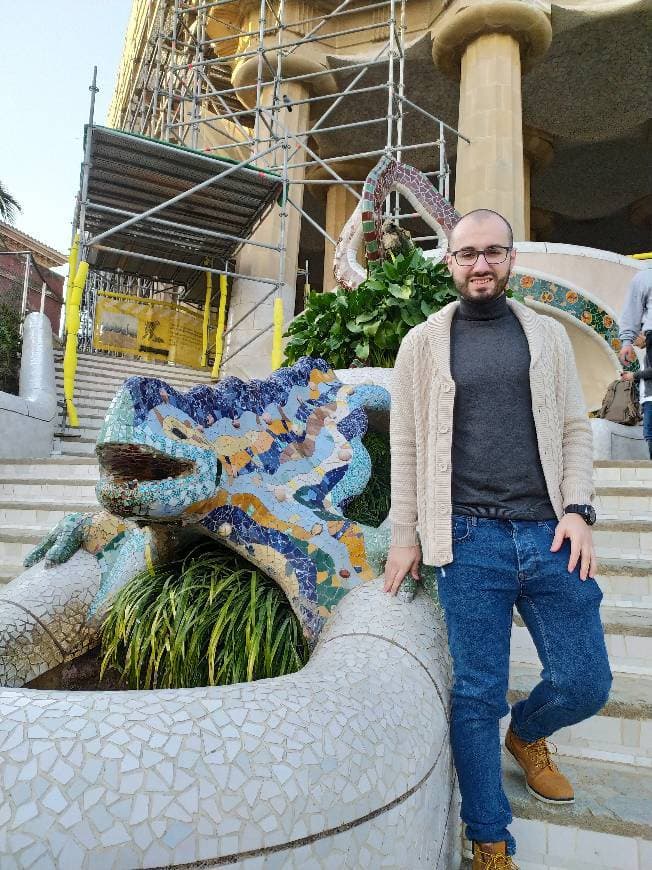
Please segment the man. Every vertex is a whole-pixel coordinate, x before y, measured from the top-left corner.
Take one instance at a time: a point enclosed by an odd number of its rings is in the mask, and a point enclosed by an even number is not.
[[[590,526],[594,521],[591,435],[570,343],[562,325],[506,298],[505,291],[515,256],[510,224],[499,214],[482,208],[463,217],[451,233],[447,263],[461,298],[410,331],[403,341],[395,363],[390,426],[392,470],[392,541],[385,570],[385,590],[395,595],[408,572],[417,579],[420,562],[436,566],[454,673],[451,714],[451,742],[462,798],[461,814],[474,849],[473,869],[512,870],[515,841],[507,829],[512,817],[501,779],[499,720],[506,714],[512,610],[516,606],[533,638],[544,667],[541,681],[526,699],[514,704],[505,747],[525,772],[526,786],[533,796],[548,803],[569,804],[574,798],[572,786],[551,761],[545,737],[596,713],[605,704],[612,681],[598,609],[603,595],[594,579],[596,564]]]
[[[646,356],[645,361],[646,368],[652,366],[652,269],[644,269],[637,273],[631,282],[621,317],[619,336],[623,344],[619,352],[620,361],[623,365],[637,360],[633,345],[638,344],[637,337],[642,330],[645,337]],[[640,372],[632,376],[629,372],[622,375],[624,380],[634,380],[640,385],[640,399],[643,416],[643,433],[648,445],[649,455],[652,460],[652,378],[644,377]]]

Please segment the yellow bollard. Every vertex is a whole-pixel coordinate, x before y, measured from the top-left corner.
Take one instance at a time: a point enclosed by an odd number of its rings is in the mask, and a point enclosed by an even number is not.
[[[80,308],[84,286],[88,275],[89,265],[87,261],[82,261],[77,268],[72,284],[69,296],[69,314],[67,311],[67,329],[66,344],[64,356],[64,394],[66,402],[67,415],[70,426],[78,427],[78,416],[73,402],[74,386],[77,364],[77,336],[80,324]]]
[[[221,273],[219,282],[220,288],[220,296],[218,312],[218,319],[215,340],[215,357],[211,375],[212,380],[218,380],[220,366],[223,353],[223,340],[225,325],[225,319],[227,295],[227,276]]]
[[[274,299],[273,318],[273,329],[272,356],[271,360],[272,370],[276,370],[281,367],[283,358],[282,340],[283,328],[283,302],[281,296]]]
[[[66,284],[65,303],[65,331],[68,331],[69,316],[71,291],[77,269],[79,246],[79,234],[77,231],[70,249],[68,262],[69,268]]]
[[[205,367],[207,364],[208,340],[209,336],[210,308],[212,292],[212,273],[206,272],[206,288],[205,303],[203,315],[203,326],[202,347],[201,366]]]

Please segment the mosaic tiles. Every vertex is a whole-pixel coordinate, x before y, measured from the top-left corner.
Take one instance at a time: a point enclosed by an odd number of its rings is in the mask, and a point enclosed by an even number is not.
[[[357,587],[339,603],[306,667],[294,675],[249,684],[168,691],[139,692],[60,692],[0,688],[0,780],[5,798],[0,810],[0,866],[4,869],[132,870],[136,868],[191,866],[204,862],[243,868],[411,868],[420,866],[442,870],[454,866],[458,810],[448,735],[449,662],[444,629],[438,610],[424,593],[405,605],[382,593],[380,579]],[[92,558],[82,552],[72,558]]]
[[[517,298],[531,297],[536,301],[556,308],[569,314],[594,331],[604,340],[616,354],[621,349],[621,342],[618,336],[619,329],[618,324],[613,317],[595,302],[579,292],[559,282],[524,274],[513,273],[509,281],[509,287]],[[632,371],[639,369],[638,360],[624,367]]]
[[[364,241],[367,262],[382,259],[381,231],[385,198],[390,192],[397,191],[407,199],[426,223],[435,229],[441,240],[445,240],[460,217],[451,204],[443,198],[425,175],[416,168],[383,156],[369,174],[364,182],[361,201],[347,222],[337,242],[334,261],[334,275],[339,285],[349,290],[355,289],[366,277],[366,272],[357,261],[357,250],[360,240]]]
[[[264,381],[243,382],[233,377],[214,387],[199,387],[182,394],[158,379],[133,378],[125,382],[111,404],[98,440],[101,476],[96,493],[107,511],[67,515],[26,559],[27,571],[5,588],[8,611],[0,613],[0,685],[19,685],[84,652],[97,641],[97,631],[114,595],[134,574],[174,554],[182,538],[202,533],[218,539],[259,566],[282,586],[313,645],[331,610],[351,588],[381,574],[389,544],[388,522],[375,529],[347,520],[344,511],[349,501],[366,488],[371,462],[362,442],[368,414],[386,431],[389,411],[388,372],[373,377],[374,370],[358,369],[345,384],[321,360],[304,359]],[[80,551],[95,558],[86,584],[70,557]],[[407,601],[414,595],[414,584],[406,581],[400,595]]]
[[[246,557],[279,582],[298,616],[309,641],[314,642],[333,606],[353,587],[378,575],[387,537],[347,519],[342,511],[350,500],[364,490],[371,472],[369,457],[361,441],[367,427],[366,411],[389,410],[388,390],[372,384],[342,384],[324,361],[303,358],[291,368],[281,369],[266,380],[245,382],[232,377],[213,387],[199,387],[182,394],[159,379],[130,378],[113,401],[97,442],[100,461],[99,501],[113,514],[151,521],[180,521],[186,525],[194,525]]]

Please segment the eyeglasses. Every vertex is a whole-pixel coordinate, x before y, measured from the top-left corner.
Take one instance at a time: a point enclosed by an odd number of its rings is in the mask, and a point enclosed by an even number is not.
[[[475,264],[480,256],[484,256],[485,260],[488,265],[496,265],[504,262],[507,258],[512,248],[498,245],[493,245],[485,249],[480,251],[470,248],[465,248],[451,253],[459,266],[471,266]]]

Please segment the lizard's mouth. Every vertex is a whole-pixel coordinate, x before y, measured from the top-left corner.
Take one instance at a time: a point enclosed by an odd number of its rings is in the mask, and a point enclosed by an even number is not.
[[[97,447],[97,452],[103,472],[116,484],[151,482],[172,479],[192,475],[197,468],[192,460],[176,458],[143,445],[106,443]]]

